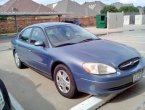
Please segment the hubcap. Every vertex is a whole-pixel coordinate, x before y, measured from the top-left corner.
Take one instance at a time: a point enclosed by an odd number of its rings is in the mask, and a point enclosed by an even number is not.
[[[17,53],[15,53],[15,61],[17,66],[21,65],[20,64],[20,60]]]
[[[65,71],[64,70],[60,70],[57,72],[56,79],[57,85],[60,91],[64,93],[68,93],[70,90],[70,81],[69,77]]]

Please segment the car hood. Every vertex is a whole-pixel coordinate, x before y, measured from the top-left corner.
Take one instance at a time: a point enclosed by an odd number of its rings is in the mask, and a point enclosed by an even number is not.
[[[64,53],[62,54],[66,56],[66,59],[68,55],[69,57],[69,59],[75,59],[79,61],[86,62],[102,63],[107,64],[114,67],[118,66],[120,64],[125,61],[135,57],[140,57],[140,54],[134,49],[122,44],[106,40],[97,40],[93,41],[82,43],[66,46],[56,48],[60,51]]]

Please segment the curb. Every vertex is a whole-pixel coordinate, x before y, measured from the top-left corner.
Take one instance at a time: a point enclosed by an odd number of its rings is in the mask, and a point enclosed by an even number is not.
[[[111,94],[107,96],[97,97],[98,96],[93,96],[86,100],[75,106],[68,110],[96,110],[97,109],[104,104],[105,104],[109,101],[121,93],[116,93],[118,94]]]

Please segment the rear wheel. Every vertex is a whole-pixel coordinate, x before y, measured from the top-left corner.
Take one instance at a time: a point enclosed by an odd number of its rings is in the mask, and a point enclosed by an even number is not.
[[[59,65],[55,68],[54,73],[54,79],[56,87],[61,95],[65,96],[63,97],[71,98],[75,97],[78,93],[75,83],[74,79],[73,78],[71,73],[67,67],[63,65]]]
[[[21,61],[17,53],[18,52],[14,52],[14,58],[16,66],[21,69],[22,68],[26,67],[25,66],[23,63],[22,61],[21,63]]]

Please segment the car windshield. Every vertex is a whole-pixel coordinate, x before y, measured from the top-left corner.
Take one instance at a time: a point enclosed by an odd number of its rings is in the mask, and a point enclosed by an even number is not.
[[[54,26],[47,28],[46,27],[46,32],[49,39],[52,45],[56,47],[68,45],[71,45],[79,43],[86,42],[93,40],[97,40],[100,38],[98,38],[94,35],[84,29],[79,26],[75,25],[56,25],[58,26]]]

